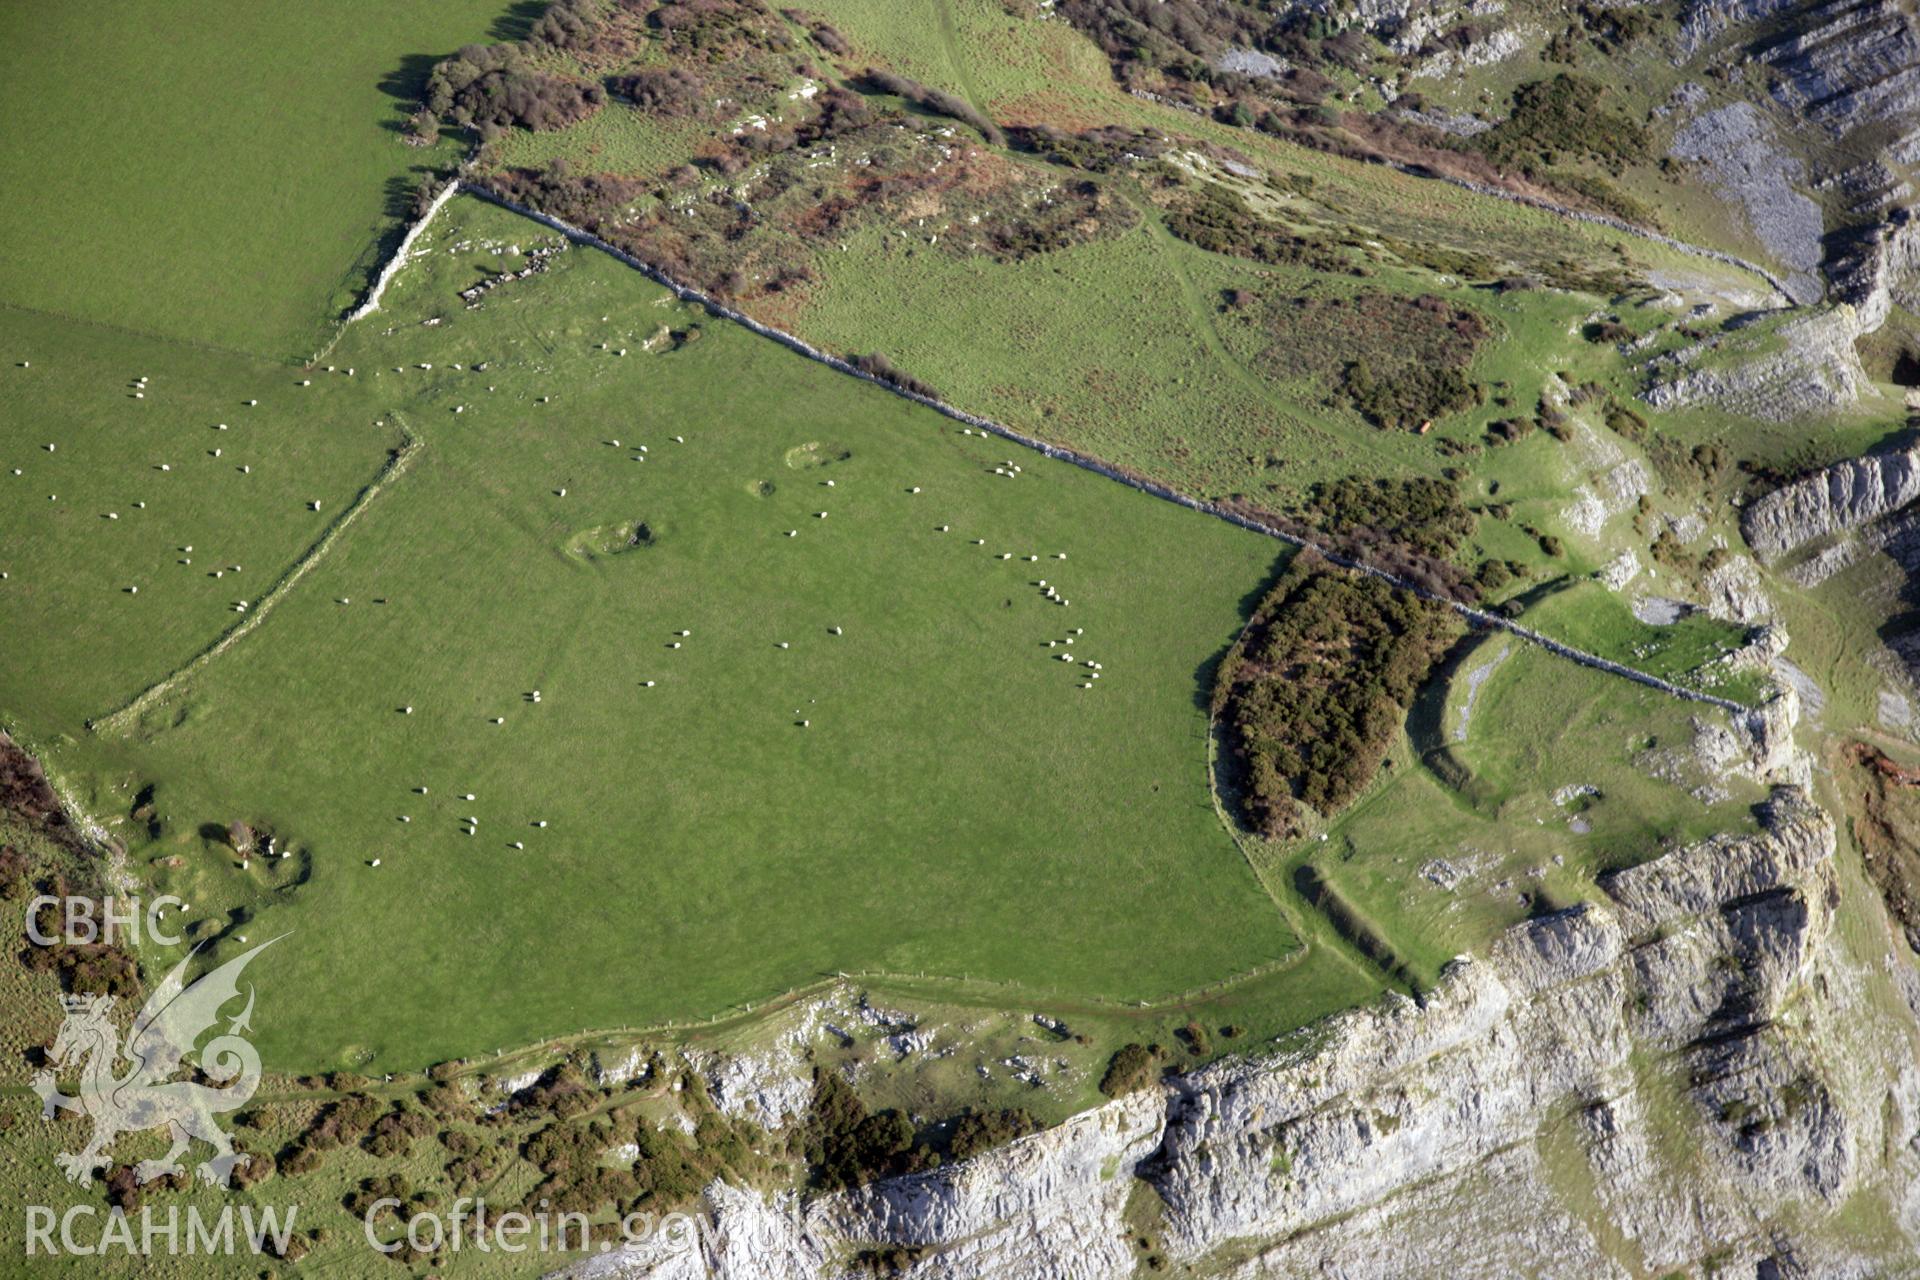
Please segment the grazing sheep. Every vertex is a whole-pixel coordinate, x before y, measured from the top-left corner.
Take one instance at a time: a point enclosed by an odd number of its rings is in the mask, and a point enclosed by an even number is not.
[[[647,680],[642,683],[642,687],[649,688],[655,687],[656,682],[652,680]]]
[[[784,535],[790,538],[797,536],[797,530],[788,530]]]
[[[524,843],[521,841],[515,841],[510,843],[510,847],[517,850],[524,850]]]
[[[381,858],[373,858],[369,864],[370,867],[378,868],[381,864]]]
[[[790,648],[789,642],[777,642],[776,646],[778,649],[785,650]]]
[[[918,494],[921,492],[921,488],[917,486],[909,488],[909,492],[912,494]]]
[[[410,705],[400,708],[402,714],[411,715],[415,709]]]

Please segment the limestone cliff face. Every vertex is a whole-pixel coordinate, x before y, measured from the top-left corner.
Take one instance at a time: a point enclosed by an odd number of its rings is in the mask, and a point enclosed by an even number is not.
[[[1900,511],[1920,497],[1920,452],[1910,450],[1847,460],[1779,489],[1754,502],[1742,515],[1742,533],[1761,562],[1772,564],[1819,539],[1856,530]]]
[[[1771,421],[1788,422],[1852,405],[1874,391],[1854,345],[1865,330],[1853,305],[1842,303],[1814,310],[1784,322],[1768,339],[1753,338],[1741,329],[1718,335],[1677,353],[1656,358],[1647,367],[1648,385],[1643,398],[1656,409],[1673,409],[1704,405]]]
[[[1790,790],[1777,796],[1764,835],[1711,842],[1612,877],[1603,902],[1511,930],[1484,958],[1458,961],[1424,1005],[1402,1002],[1338,1019],[1320,1044],[1269,1064],[1216,1066],[1178,1082],[1162,1151],[1145,1174],[1167,1202],[1167,1247],[1182,1258],[1238,1273],[1379,1275],[1469,1273],[1624,1275],[1676,1267],[1726,1248],[1757,1261],[1782,1251],[1769,1223],[1786,1213],[1829,1214],[1864,1180],[1883,1178],[1882,1151],[1909,1151],[1920,1121],[1910,1025],[1879,1039],[1814,994],[1842,980],[1843,961],[1829,950],[1834,899],[1832,822]],[[1422,1222],[1473,1223],[1489,1195],[1501,1205],[1499,1230],[1408,1234]]]
[[[1795,786],[1777,789],[1758,835],[1716,838],[1604,879],[1600,901],[1511,929],[1484,956],[1458,959],[1424,1001],[1397,998],[1334,1018],[1250,1059],[1223,1062],[952,1168],[801,1203],[715,1185],[695,1242],[674,1253],[619,1252],[590,1265],[592,1275],[767,1277],[845,1276],[857,1250],[896,1243],[921,1250],[905,1274],[928,1277],[1112,1277],[1136,1273],[1122,1212],[1131,1192],[1160,1200],[1159,1247],[1203,1276],[1640,1275],[1688,1266],[1710,1255],[1773,1275],[1887,1274],[1920,1257],[1920,1085],[1914,1012],[1897,994],[1914,986],[1857,958],[1838,937],[1834,823]],[[1828,1225],[1844,1205],[1869,1204],[1893,1229],[1869,1239]]]

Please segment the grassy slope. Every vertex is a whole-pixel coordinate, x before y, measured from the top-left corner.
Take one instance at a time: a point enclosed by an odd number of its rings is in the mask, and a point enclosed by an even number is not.
[[[1562,906],[1591,895],[1596,873],[1646,860],[1680,843],[1753,826],[1749,806],[1764,797],[1760,787],[1706,776],[1687,765],[1654,763],[1689,747],[1694,717],[1717,719],[1721,713],[1685,704],[1563,662],[1506,636],[1490,636],[1472,644],[1444,679],[1428,689],[1384,782],[1330,826],[1327,843],[1310,842],[1302,852],[1384,934],[1422,982],[1431,982],[1451,956],[1482,947],[1491,933],[1525,919],[1531,906]],[[1441,888],[1423,870],[1435,858],[1465,873],[1457,887]],[[1421,762],[1429,752],[1443,753],[1454,773],[1448,780]],[[1713,782],[1725,787],[1724,797],[1704,804],[1690,789]],[[1556,792],[1577,786],[1597,787],[1600,794],[1556,803]]]
[[[1216,820],[1206,793],[1200,680],[1276,559],[1273,544],[1032,457],[1014,482],[991,474],[1008,449],[962,436],[954,425],[711,321],[696,344],[662,357],[638,350],[657,325],[704,321],[607,259],[584,252],[436,329],[411,324],[497,257],[443,252],[468,233],[450,218],[384,318],[352,333],[334,356],[359,376],[321,375],[304,395],[305,423],[349,490],[369,478],[394,427],[373,428],[368,398],[403,407],[426,448],[266,622],[144,719],[132,738],[84,739],[79,719],[107,710],[210,633],[199,564],[126,597],[129,521],[98,521],[22,556],[9,586],[70,578],[65,595],[9,598],[7,630],[52,637],[68,612],[103,612],[128,656],[112,697],[92,657],[47,642],[0,695],[105,814],[124,812],[136,784],[158,780],[167,835],[136,853],[204,917],[239,910],[249,933],[298,932],[263,962],[262,981],[285,993],[260,1038],[282,1064],[415,1063],[578,1028],[700,1016],[842,967],[974,975],[1075,996],[1160,997],[1287,954],[1295,945]],[[266,577],[345,501],[314,484],[321,514],[282,492],[226,514],[250,529],[296,531],[265,550],[167,518],[141,563],[200,538]],[[197,829],[238,817],[273,826],[301,846],[299,858],[242,871]],[[639,518],[656,530],[656,545],[589,562],[565,550],[576,533]],[[1091,691],[1043,645],[1072,627],[1106,672]],[[151,474],[131,456],[91,472],[104,491]],[[460,214],[507,239],[531,229],[493,210]],[[813,441],[848,461],[796,469],[787,453]],[[187,414],[172,439],[185,452],[215,434]],[[144,663],[127,629],[179,639]],[[1044,575],[1066,589],[1071,609],[1046,604],[1030,581]],[[998,551],[1069,552],[1069,561],[998,561]]]
[[[429,153],[404,147],[393,130],[431,60],[486,35],[500,12],[498,0],[273,8],[224,1],[208,5],[112,3],[71,10],[13,6],[0,16],[0,181],[9,195],[0,205],[0,301],[280,358],[304,356],[323,343],[329,324],[359,290],[418,170],[450,160],[454,145]]]

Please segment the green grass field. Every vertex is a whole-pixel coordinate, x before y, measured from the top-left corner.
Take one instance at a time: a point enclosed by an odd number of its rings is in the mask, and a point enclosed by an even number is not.
[[[535,229],[497,210],[463,205],[433,235],[385,310],[350,333],[312,382],[192,351],[151,369],[127,367],[93,331],[67,325],[30,368],[6,370],[8,477],[0,522],[37,533],[11,550],[0,624],[28,647],[0,681],[0,702],[97,814],[114,819],[153,783],[161,836],[115,823],[155,888],[181,893],[207,936],[295,934],[259,966],[278,1012],[261,1020],[261,1044],[280,1065],[408,1065],[583,1028],[701,1017],[843,968],[1001,980],[1027,993],[1156,999],[1286,956],[1296,945],[1215,817],[1207,790],[1202,682],[1277,560],[1275,544],[1026,454],[1014,480],[993,473],[1011,449],[687,309],[608,258],[578,250],[470,313],[452,295]],[[312,545],[378,473],[405,426],[420,446],[245,636],[128,717],[85,728],[192,658]],[[213,832],[236,819],[276,831],[294,855],[241,866]],[[662,328],[699,336],[671,353],[642,348]],[[69,466],[59,503],[47,503],[50,470]],[[1068,639],[1101,673],[1057,659]],[[122,384],[142,372],[154,379],[139,401]],[[1048,603],[1042,577],[1072,602]]]
[[[1448,671],[1425,691],[1383,781],[1329,827],[1326,842],[1307,841],[1288,866],[1308,861],[1404,962],[1414,979],[1430,984],[1447,961],[1530,915],[1595,896],[1594,877],[1719,832],[1752,830],[1752,806],[1764,799],[1764,789],[1750,781],[1713,775],[1690,758],[1695,719],[1723,721],[1723,712],[1686,704],[1563,661],[1507,636],[1489,635],[1467,645]]]
[[[274,10],[224,1],[208,5],[111,3],[61,11],[13,7],[0,16],[0,112],[9,122],[0,143],[0,242],[0,303],[284,359],[313,353],[363,286],[419,172],[447,166],[459,153],[453,142],[429,151],[406,147],[396,132],[431,62],[466,42],[486,39],[503,11],[498,0],[389,4],[360,0],[313,8]]]

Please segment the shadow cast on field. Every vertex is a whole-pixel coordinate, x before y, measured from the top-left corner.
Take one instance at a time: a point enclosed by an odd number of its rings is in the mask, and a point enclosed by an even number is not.
[[[1296,553],[1288,549],[1277,554],[1273,565],[1256,586],[1241,598],[1237,606],[1242,629],[1252,620],[1255,612],[1284,574]],[[1195,707],[1204,714],[1211,715],[1215,688],[1219,667],[1234,642],[1230,642],[1195,668],[1193,698]]]
[[[529,35],[533,26],[549,6],[546,0],[517,0],[490,24],[488,36],[495,41],[506,42],[523,40]]]
[[[398,67],[384,75],[377,84],[380,91],[410,110],[422,100],[427,82],[433,67],[448,54],[408,54],[402,56]]]

